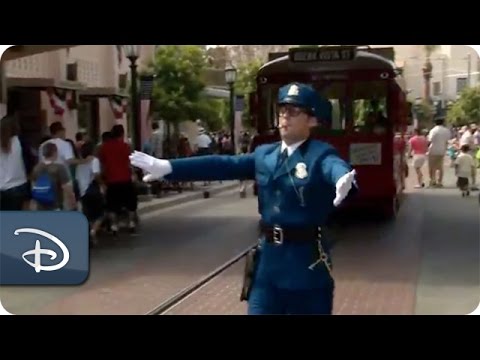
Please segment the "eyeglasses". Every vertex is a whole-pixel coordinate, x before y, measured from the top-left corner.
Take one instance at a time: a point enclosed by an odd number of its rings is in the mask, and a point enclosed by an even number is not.
[[[305,113],[307,112],[303,109],[298,107],[290,106],[279,106],[277,110],[279,116],[286,117],[284,116],[294,117],[298,116],[303,113]]]

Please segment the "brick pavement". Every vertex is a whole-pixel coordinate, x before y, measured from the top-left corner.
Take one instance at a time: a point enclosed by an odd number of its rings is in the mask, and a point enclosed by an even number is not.
[[[334,304],[334,314],[382,315],[397,314],[462,314],[472,312],[480,299],[480,282],[478,272],[479,260],[478,225],[471,213],[476,211],[478,193],[474,193],[471,199],[461,199],[453,185],[455,180],[452,171],[446,166],[445,188],[413,190],[414,180],[412,175],[407,181],[407,197],[395,223],[367,223],[355,224],[335,230],[337,240],[334,252],[334,274],[336,281],[336,288]],[[247,305],[239,301],[243,261],[169,311],[167,315],[218,314],[246,314]],[[439,221],[445,221],[449,218],[450,224],[435,225]],[[461,234],[457,241],[452,241],[452,234]]]
[[[420,226],[422,219],[411,215],[415,213],[414,209],[419,206],[420,197],[408,196],[395,223],[377,223],[373,222],[357,224],[335,231],[338,238],[334,252],[334,274],[336,281],[334,308],[334,314],[342,315],[399,314],[414,314],[415,302],[415,290],[420,261],[420,239],[415,230]],[[227,271],[168,311],[166,315],[237,315],[246,314],[247,304],[239,301],[241,287],[243,260]],[[411,178],[407,187],[412,188]]]

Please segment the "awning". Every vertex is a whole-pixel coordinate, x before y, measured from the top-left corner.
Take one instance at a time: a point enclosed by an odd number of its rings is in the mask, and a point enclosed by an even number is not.
[[[59,50],[77,46],[80,45],[16,45],[6,50],[2,57],[2,61],[12,60],[41,53]]]
[[[126,92],[118,89],[114,87],[89,87],[83,89],[78,92],[81,98],[97,98],[114,96],[123,98],[127,98],[130,96]]]
[[[7,77],[6,82],[7,88],[19,87],[28,88],[32,88],[45,89],[51,87],[68,90],[80,90],[86,87],[83,83],[72,81],[58,81],[54,79],[50,78],[38,78],[16,77]]]

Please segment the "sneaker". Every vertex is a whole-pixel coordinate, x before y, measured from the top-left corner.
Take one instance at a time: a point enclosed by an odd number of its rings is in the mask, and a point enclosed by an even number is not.
[[[113,236],[117,236],[118,234],[118,227],[115,223],[114,225],[111,225],[110,229],[112,233]]]

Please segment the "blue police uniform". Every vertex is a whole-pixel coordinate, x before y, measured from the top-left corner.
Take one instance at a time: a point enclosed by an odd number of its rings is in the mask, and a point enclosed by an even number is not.
[[[316,229],[324,225],[334,208],[333,201],[336,195],[336,182],[353,169],[343,160],[332,146],[316,140],[309,139],[298,148],[279,166],[281,142],[257,147],[253,153],[239,156],[208,156],[196,158],[170,160],[172,171],[165,179],[178,181],[241,180],[255,179],[258,185],[259,210],[263,226],[267,228],[274,227],[274,241],[267,241],[266,235],[260,239],[258,264],[249,298],[249,314],[331,314],[333,302],[334,281],[330,273],[330,263],[329,249],[313,235],[300,239],[291,239],[284,235],[283,229]],[[322,111],[320,102],[315,91],[311,87],[301,84],[291,84],[279,89],[278,103],[288,103],[305,109],[314,114],[318,114]],[[318,261],[321,253],[327,255],[327,262]]]

